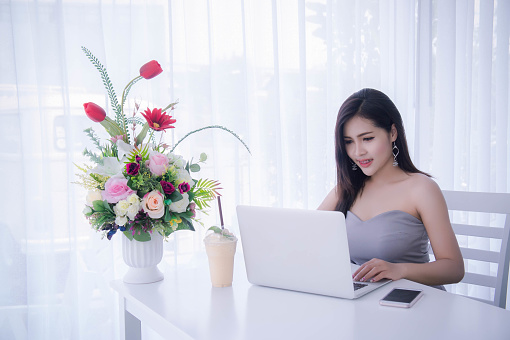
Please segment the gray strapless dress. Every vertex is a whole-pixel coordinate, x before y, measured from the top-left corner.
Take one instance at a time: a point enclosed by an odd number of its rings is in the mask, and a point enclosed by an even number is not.
[[[346,225],[351,261],[359,266],[373,258],[377,258],[392,263],[426,263],[430,261],[429,254],[429,239],[425,227],[421,221],[408,213],[398,210],[393,210],[378,215],[368,220],[363,221],[350,211],[347,212],[346,219]],[[437,288],[444,290],[443,286],[434,286]]]

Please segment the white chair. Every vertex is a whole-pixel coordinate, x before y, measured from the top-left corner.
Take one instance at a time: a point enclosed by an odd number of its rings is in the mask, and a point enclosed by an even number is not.
[[[462,223],[456,223],[455,219],[452,220],[452,226],[456,235],[461,235],[472,236],[487,239],[497,239],[501,240],[501,247],[499,251],[494,251],[475,249],[467,247],[460,247],[464,260],[475,260],[497,264],[497,276],[479,274],[470,272],[466,269],[466,274],[461,282],[469,284],[494,288],[494,298],[492,301],[469,296],[470,297],[502,308],[506,308],[507,291],[509,272],[510,253],[509,249],[510,225],[510,194],[506,193],[494,193],[451,191],[442,190],[452,219],[453,211],[487,213],[491,213],[491,215],[485,214],[482,218],[478,217],[478,222],[481,219],[487,221],[491,220],[494,222],[495,218],[493,214],[500,214],[498,221],[502,220],[503,225],[499,226],[484,226],[468,224],[464,223],[469,214],[463,213]]]

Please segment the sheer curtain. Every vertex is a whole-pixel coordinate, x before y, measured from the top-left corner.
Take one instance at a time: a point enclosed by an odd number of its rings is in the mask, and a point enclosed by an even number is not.
[[[135,99],[147,106],[163,106],[178,98],[176,129],[162,138],[172,144],[191,130],[214,124],[225,126],[240,135],[250,147],[251,155],[231,135],[218,130],[205,130],[186,139],[176,151],[188,159],[206,151],[210,158],[201,173],[222,183],[223,205],[226,222],[237,232],[235,207],[238,203],[315,209],[335,183],[335,171],[333,135],[337,110],[345,98],[362,87],[376,87],[391,96],[403,115],[412,157],[419,168],[432,174],[443,189],[510,192],[509,169],[509,55],[510,5],[508,1],[402,1],[350,0],[290,1],[278,0],[84,1],[30,1],[0,0],[0,143],[0,179],[3,187],[0,256],[0,339],[110,339],[118,337],[117,299],[108,282],[123,275],[126,269],[120,254],[119,234],[111,241],[103,240],[91,229],[82,215],[85,193],[75,182],[75,165],[87,161],[81,153],[90,142],[82,131],[91,126],[99,133],[103,130],[85,117],[82,104],[90,101],[109,108],[101,79],[80,48],[85,45],[106,67],[118,95],[140,66],[153,58],[159,61],[165,72],[150,81],[137,82],[127,105],[131,111]],[[177,262],[186,263],[194,253],[202,251],[203,228],[194,232],[177,232],[165,246],[164,268]],[[203,220],[208,225],[217,223],[216,206]],[[463,294],[493,294],[460,286]],[[499,246],[488,243],[479,246],[486,249]],[[482,272],[496,269],[480,265]]]

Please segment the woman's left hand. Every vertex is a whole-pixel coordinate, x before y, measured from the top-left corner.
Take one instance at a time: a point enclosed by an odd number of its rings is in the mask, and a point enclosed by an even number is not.
[[[398,280],[404,277],[404,264],[396,263],[391,263],[375,258],[362,264],[353,275],[353,279],[356,281],[364,282],[368,281],[372,282],[376,282],[382,279]]]

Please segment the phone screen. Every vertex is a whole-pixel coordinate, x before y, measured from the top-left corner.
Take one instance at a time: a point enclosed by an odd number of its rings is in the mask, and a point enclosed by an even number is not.
[[[386,296],[381,300],[386,301],[391,301],[405,303],[410,303],[422,292],[420,291],[395,288]]]

